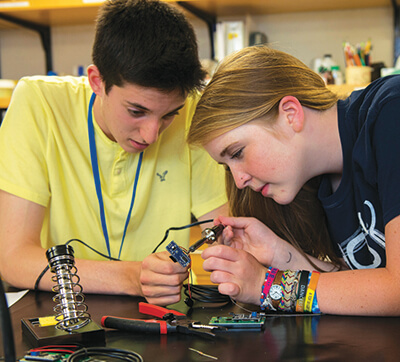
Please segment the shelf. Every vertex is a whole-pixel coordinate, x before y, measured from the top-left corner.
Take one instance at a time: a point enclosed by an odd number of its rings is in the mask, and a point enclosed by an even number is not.
[[[4,1],[0,2],[0,13],[15,18],[41,25],[50,26],[77,25],[78,24],[93,24],[97,15],[98,9],[103,1],[66,0],[14,0],[10,1]],[[1,20],[0,24],[0,28],[8,28],[15,27],[11,22]]]
[[[211,56],[214,60],[214,36],[215,26],[218,17],[227,16],[259,15],[296,12],[304,12],[328,10],[337,10],[382,7],[392,7],[394,11],[394,26],[396,34],[400,34],[400,10],[396,0],[338,0],[332,1],[306,0],[192,0],[174,1],[170,0],[163,0],[175,4],[181,8],[185,9],[189,18],[195,16],[206,21],[210,40]],[[98,10],[104,0],[0,0],[0,29],[23,27],[37,32],[40,36],[46,59],[46,72],[53,71],[51,35],[51,27],[84,24],[90,24],[94,25]],[[395,35],[395,60],[400,54],[400,37]]]
[[[181,1],[213,16],[234,16],[247,14],[252,15],[274,14],[278,13],[352,9],[361,8],[382,7],[391,6],[391,0],[342,0],[328,1],[306,0],[299,1],[294,0],[185,0]],[[48,26],[58,26],[84,24],[93,24],[99,7],[103,1],[99,0],[8,0],[4,1],[0,1],[0,13],[13,17],[38,24]],[[0,23],[0,28],[12,28],[17,26],[2,20]],[[166,0],[165,1],[174,3],[174,1]]]
[[[188,3],[199,9],[207,12],[215,16],[242,16],[247,14],[252,15],[259,15],[283,13],[298,12],[320,11],[327,10],[339,10],[378,7],[391,7],[391,0],[342,0],[328,1],[306,0],[245,0],[189,0]]]

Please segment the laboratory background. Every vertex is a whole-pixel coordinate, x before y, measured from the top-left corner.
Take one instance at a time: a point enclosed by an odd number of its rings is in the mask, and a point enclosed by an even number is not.
[[[331,59],[340,70],[344,83],[346,63],[344,49],[346,42],[356,50],[370,41],[370,51],[369,60],[371,64],[380,63],[379,68],[394,68],[396,64],[395,53],[395,20],[396,6],[389,0],[350,1],[336,1],[328,3],[310,0],[299,2],[291,0],[282,2],[274,1],[240,1],[236,0],[216,1],[201,0],[179,2],[195,6],[201,4],[202,11],[209,11],[216,22],[214,34],[214,44],[212,48],[207,22],[185,9],[198,35],[200,57],[211,70],[214,63],[228,53],[244,46],[260,43],[266,43],[277,49],[287,52],[297,57],[310,67],[319,67],[325,55],[330,55]],[[82,75],[91,61],[91,45],[93,41],[95,11],[102,1],[84,0],[42,1],[4,1],[0,2],[0,16],[4,14],[23,18],[27,13],[34,23],[49,27],[52,62],[52,74],[65,75]],[[40,35],[37,31],[0,19],[0,78],[17,80],[23,76],[47,73],[45,55]],[[257,6],[261,3],[271,3],[270,7],[262,5],[260,10]],[[328,6],[330,10],[321,10]]]

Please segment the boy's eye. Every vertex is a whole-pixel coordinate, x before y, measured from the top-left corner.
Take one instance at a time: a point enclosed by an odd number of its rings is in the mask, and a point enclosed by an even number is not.
[[[129,109],[129,113],[134,116],[137,117],[141,116],[145,113],[143,111],[139,110]]]

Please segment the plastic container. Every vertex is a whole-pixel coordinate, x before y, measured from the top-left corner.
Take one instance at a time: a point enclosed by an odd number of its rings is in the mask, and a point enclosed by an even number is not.
[[[337,65],[335,61],[333,59],[331,54],[325,54],[323,57],[322,62],[322,66],[328,70],[329,72],[332,68],[332,67]]]
[[[341,85],[344,83],[343,79],[343,75],[340,69],[340,66],[336,65],[335,65],[333,66],[332,66],[331,70],[334,82],[333,84],[337,85]]]

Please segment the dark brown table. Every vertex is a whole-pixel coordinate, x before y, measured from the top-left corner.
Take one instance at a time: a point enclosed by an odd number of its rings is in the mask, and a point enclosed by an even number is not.
[[[400,318],[394,317],[387,318],[379,317],[352,317],[328,315],[310,316],[268,316],[264,331],[257,331],[221,333],[211,340],[196,336],[173,334],[165,336],[129,333],[113,330],[106,330],[106,346],[131,350],[140,354],[145,361],[175,362],[180,361],[212,361],[215,359],[196,353],[188,348],[193,348],[216,358],[220,361],[310,361],[314,360],[331,361],[398,361],[400,354]],[[21,358],[31,347],[21,330],[21,319],[52,315],[54,303],[52,299],[53,293],[31,291],[10,308],[17,359]],[[86,302],[94,322],[100,325],[101,317],[105,315],[112,315],[121,317],[145,319],[149,317],[139,313],[137,303],[143,299],[125,296],[86,295]],[[247,313],[234,305],[222,306],[195,302],[191,317],[207,324],[212,316],[228,316],[230,312],[239,313]],[[173,306],[185,313],[189,310],[184,303]],[[0,356],[4,356],[3,348],[0,338]]]

